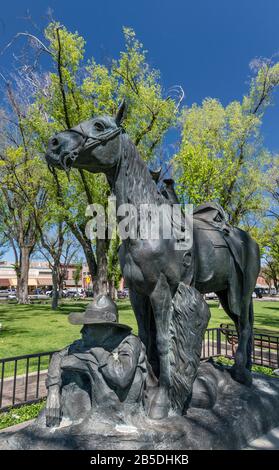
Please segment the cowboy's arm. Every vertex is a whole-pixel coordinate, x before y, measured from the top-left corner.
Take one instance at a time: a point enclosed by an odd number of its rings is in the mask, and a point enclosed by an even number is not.
[[[100,369],[103,375],[107,382],[112,384],[120,388],[124,389],[130,384],[133,379],[134,375],[138,362],[141,350],[141,344],[140,339],[136,337],[131,335],[120,344],[113,352],[109,354],[106,360],[106,363],[101,366]]]
[[[55,426],[59,425],[60,421],[60,398],[61,376],[61,364],[62,360],[68,353],[69,348],[66,348],[58,352],[53,355],[50,363],[47,377],[46,382],[46,386],[48,391],[45,414],[46,414],[46,424],[48,427]]]

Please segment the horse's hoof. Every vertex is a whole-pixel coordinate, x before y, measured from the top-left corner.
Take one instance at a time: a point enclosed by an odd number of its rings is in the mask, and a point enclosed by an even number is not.
[[[169,407],[157,405],[156,402],[154,405],[152,404],[149,411],[148,416],[150,419],[157,420],[163,419],[168,417],[168,408]]]
[[[169,401],[167,396],[165,392],[161,390],[158,390],[158,391],[152,399],[148,413],[148,417],[151,419],[158,420],[168,417],[169,407]]]
[[[250,371],[248,369],[244,368],[239,368],[234,365],[231,369],[231,376],[232,376],[234,380],[249,387],[250,386],[252,385],[252,375]]]

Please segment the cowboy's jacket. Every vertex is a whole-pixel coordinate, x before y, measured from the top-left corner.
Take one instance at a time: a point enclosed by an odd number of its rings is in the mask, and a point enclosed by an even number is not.
[[[154,386],[156,380],[154,376],[151,368],[147,361],[145,347],[138,337],[130,333],[113,349],[104,347],[86,348],[82,340],[78,340],[68,347],[53,355],[50,364],[46,381],[47,388],[57,385],[61,389],[63,386],[63,377],[67,376],[71,373],[85,374],[90,379],[91,387],[91,398],[92,404],[101,405],[116,404],[125,400],[125,403],[136,403],[144,400],[144,393],[148,382]]]

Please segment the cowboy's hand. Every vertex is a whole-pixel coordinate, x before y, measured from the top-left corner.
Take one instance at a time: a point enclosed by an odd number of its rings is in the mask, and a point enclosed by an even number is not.
[[[45,414],[46,416],[46,426],[49,427],[59,426],[60,422],[61,415],[60,396],[59,387],[55,386],[51,386],[49,390],[47,398]]]
[[[104,358],[108,353],[104,348],[100,347],[95,347],[90,350],[91,353],[98,362],[99,363],[104,360]]]

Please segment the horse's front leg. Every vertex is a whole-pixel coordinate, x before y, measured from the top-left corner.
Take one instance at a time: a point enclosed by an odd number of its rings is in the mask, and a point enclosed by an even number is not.
[[[149,338],[149,318],[148,305],[149,301],[148,297],[137,293],[136,291],[130,288],[129,291],[129,296],[133,310],[134,311],[138,326],[138,335],[148,350]]]
[[[169,348],[169,332],[172,298],[170,289],[165,275],[161,273],[155,288],[150,296],[156,327],[156,340],[160,371],[159,380],[159,388],[153,399],[148,413],[150,418],[155,419],[161,419],[168,416],[169,408],[170,369]]]

